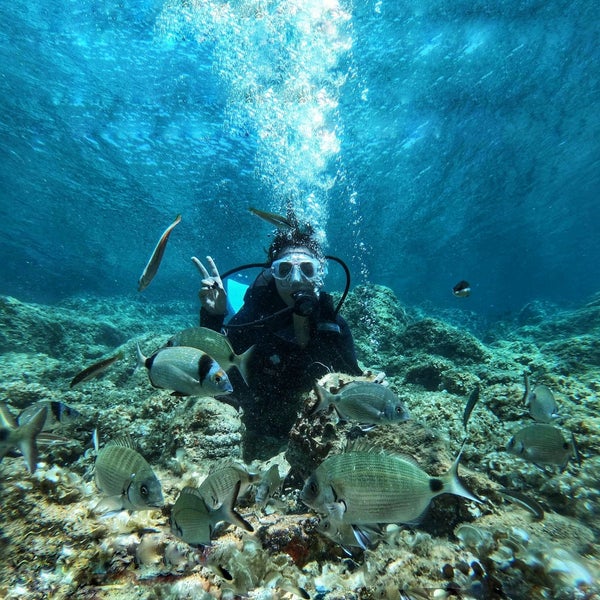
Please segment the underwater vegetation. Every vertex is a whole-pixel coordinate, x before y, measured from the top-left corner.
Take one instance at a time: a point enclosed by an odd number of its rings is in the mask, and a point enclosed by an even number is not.
[[[121,299],[78,298],[52,306],[25,304],[13,298],[0,297],[0,397],[11,417],[0,425],[0,498],[0,597],[109,599],[224,598],[414,599],[431,598],[598,598],[600,511],[600,422],[598,396],[600,389],[600,297],[577,310],[528,309],[479,338],[443,319],[404,308],[388,288],[372,286],[352,291],[342,311],[353,329],[363,377],[329,372],[302,401],[288,441],[274,455],[245,466],[243,453],[244,417],[238,408],[210,395],[182,398],[150,385],[147,368],[136,369],[136,344],[150,352],[164,346],[174,335],[194,323],[186,304],[153,305]],[[314,510],[303,502],[305,481],[330,458],[357,450],[413,461],[419,483],[436,486],[454,464],[464,440],[458,473],[462,487],[481,501],[446,493],[415,496],[428,510],[403,524],[401,507],[389,523],[384,517],[366,515],[370,491],[360,487],[347,506],[316,502]],[[115,486],[110,450],[142,467],[147,479]],[[37,469],[20,453],[18,430],[36,417]],[[70,388],[71,380],[86,367],[117,356],[106,369]],[[355,392],[373,389],[372,404],[378,415],[355,408]],[[193,530],[211,545],[186,543],[186,533],[200,516],[204,529]],[[97,459],[104,447],[101,466],[112,476],[98,484]],[[399,418],[384,417],[389,406],[399,410]],[[143,501],[147,481],[155,501]],[[172,509],[186,490],[174,517]],[[125,500],[136,489],[136,502]]]

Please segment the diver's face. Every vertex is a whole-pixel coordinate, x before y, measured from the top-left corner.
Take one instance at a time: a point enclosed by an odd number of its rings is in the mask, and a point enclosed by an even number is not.
[[[292,296],[295,291],[310,291],[317,294],[322,285],[325,272],[323,264],[306,248],[291,248],[286,250],[272,263],[271,272],[275,280],[278,293],[286,303],[291,306],[294,302]]]

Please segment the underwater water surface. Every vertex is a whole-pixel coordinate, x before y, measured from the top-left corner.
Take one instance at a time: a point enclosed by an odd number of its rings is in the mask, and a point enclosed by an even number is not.
[[[371,600],[444,597],[589,599],[599,597],[600,323],[600,18],[592,0],[562,1],[224,0],[16,0],[0,4],[0,480],[0,597],[121,599],[302,598]],[[296,418],[283,444],[265,433],[245,455],[248,421],[236,403],[206,395],[184,399],[152,380],[152,353],[197,324],[201,276],[190,258],[212,256],[222,272],[247,263],[262,263],[275,231],[249,207],[284,215],[289,210],[314,225],[325,252],[346,261],[352,284],[341,312],[353,333],[362,382],[384,382],[400,401],[402,422],[352,423],[353,407],[335,405],[353,375],[331,372],[318,379],[324,391],[274,394],[265,420],[284,414]],[[345,501],[310,505],[301,491],[308,476],[331,454],[344,453],[360,438],[391,456],[408,453],[419,462],[430,508],[417,519],[399,516],[393,523],[335,521]],[[191,539],[177,519],[181,490],[202,485],[215,468],[235,462],[244,472],[222,505],[239,513]],[[98,457],[103,447],[126,453],[137,447],[136,470],[148,476],[156,503],[151,508],[129,493],[130,473],[122,490],[98,481]],[[159,268],[148,287],[138,292],[138,281],[161,234],[178,216]],[[41,409],[49,419],[36,437],[39,455],[32,453],[22,427]],[[325,289],[339,293],[347,283],[341,266],[330,260]],[[258,498],[263,478],[274,477],[273,464],[280,475],[264,501]],[[451,477],[461,451],[462,494]],[[534,447],[539,438],[553,445],[549,457]],[[471,294],[453,294],[453,287],[467,280]],[[239,359],[224,351],[229,375]],[[451,493],[429,498],[452,479]],[[190,490],[181,503],[199,501]],[[309,366],[335,369],[315,359]],[[331,406],[314,412],[324,397]]]

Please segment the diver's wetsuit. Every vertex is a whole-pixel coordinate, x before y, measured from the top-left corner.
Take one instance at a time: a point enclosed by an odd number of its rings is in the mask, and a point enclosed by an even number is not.
[[[246,292],[243,306],[224,328],[236,353],[241,353],[256,344],[249,363],[248,387],[234,369],[229,371],[234,389],[232,399],[238,400],[244,410],[244,422],[250,436],[259,434],[278,438],[282,441],[286,439],[298,412],[298,393],[310,390],[316,380],[330,370],[356,375],[362,374],[357,363],[351,331],[343,318],[334,313],[332,297],[324,291],[320,293],[316,309],[310,316],[310,340],[304,348],[294,341],[293,317],[291,311],[256,325],[249,325],[285,309],[286,305],[277,292],[274,279],[268,270],[264,270]],[[211,314],[201,308],[200,315],[200,325],[219,331],[223,328],[224,316]],[[227,327],[240,324],[250,324],[244,327]]]

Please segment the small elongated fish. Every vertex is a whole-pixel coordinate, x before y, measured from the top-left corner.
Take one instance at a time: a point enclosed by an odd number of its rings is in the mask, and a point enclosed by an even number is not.
[[[98,376],[109,368],[114,363],[123,358],[124,354],[122,350],[120,350],[114,355],[108,358],[104,359],[89,366],[81,371],[74,377],[70,383],[70,388],[72,388],[76,385],[83,382],[88,381]]]
[[[260,217],[260,218],[282,230],[292,229],[296,226],[291,220],[281,215],[274,213],[263,211],[250,206],[249,211],[256,216]]]
[[[552,390],[544,385],[538,385],[531,391],[529,382],[529,378],[526,372],[524,374],[524,381],[525,387],[524,402],[529,409],[530,415],[535,421],[542,423],[550,423],[558,417],[558,406]]]
[[[272,495],[279,489],[280,489],[283,483],[283,478],[280,476],[278,464],[274,464],[260,476],[260,480],[256,488],[255,501],[259,506],[264,506]]]
[[[191,545],[210,545],[213,532],[216,525],[221,521],[226,521],[248,531],[253,531],[253,527],[234,510],[240,486],[239,480],[231,491],[230,495],[220,507],[216,509],[211,508],[197,488],[189,487],[183,488],[171,510],[170,523],[172,533]]]
[[[469,282],[462,280],[456,284],[453,288],[452,292],[454,296],[459,297],[468,297],[471,293],[471,288]]]
[[[229,499],[233,490],[239,482],[238,492],[236,498],[245,493],[251,484],[258,480],[259,475],[249,471],[247,466],[230,459],[224,459],[213,466],[205,480],[199,485],[198,490],[206,502],[208,507],[215,510]]]
[[[350,421],[354,421],[364,424],[377,424],[393,422],[403,422],[410,419],[409,413],[403,402],[386,386],[372,382],[353,381],[343,386],[337,393],[333,393],[316,383],[315,390],[319,401],[312,412],[314,414],[327,409],[332,404],[341,418]]]
[[[354,525],[368,525],[388,523],[413,523],[419,520],[435,496],[447,493],[461,496],[473,501],[481,502],[464,487],[458,478],[458,468],[461,452],[447,473],[439,477],[431,477],[410,458],[372,449],[362,450],[353,450],[326,458],[305,483],[301,495],[302,501],[318,512],[324,513],[335,520]]]
[[[145,366],[149,374],[149,380],[154,387],[173,391],[175,395],[188,396],[211,396],[222,395],[231,393],[233,389],[227,374],[213,358],[204,352],[195,348],[182,346],[161,348],[148,358],[143,355],[138,343],[137,347],[138,367]]]
[[[227,371],[233,366],[237,368],[246,384],[248,384],[248,363],[255,347],[255,344],[239,355],[235,353],[228,338],[224,335],[211,329],[203,327],[192,327],[179,332],[171,338],[167,343],[167,347],[173,347],[184,346],[196,348],[204,352],[212,357]]]
[[[126,438],[107,443],[98,453],[95,464],[95,479],[98,489],[106,496],[115,501],[115,505],[118,509],[139,510],[145,510],[162,507],[164,503],[161,485],[152,468],[140,453],[134,448],[132,442]]]
[[[475,406],[479,400],[480,396],[480,387],[478,383],[475,388],[470,395],[469,399],[465,407],[463,415],[463,425],[466,431],[470,416]]]
[[[573,435],[571,441],[566,441],[560,429],[548,424],[536,423],[520,430],[510,439],[507,445],[507,451],[514,455],[519,456],[537,465],[552,465],[559,466],[563,471],[572,457],[579,461],[579,456]]]
[[[40,409],[45,407],[47,411],[46,419],[42,429],[43,432],[50,431],[62,425],[70,422],[82,416],[77,410],[60,401],[41,401],[33,404],[24,409],[19,415],[17,420],[19,425],[23,425],[27,423],[38,413]]]
[[[536,500],[529,496],[527,496],[515,490],[511,490],[504,488],[498,491],[503,496],[509,500],[520,505],[533,514],[535,520],[539,521],[544,519],[545,513],[543,507]]]
[[[7,453],[15,447],[19,449],[23,455],[25,462],[30,473],[34,473],[36,469],[38,455],[36,443],[36,439],[42,430],[47,416],[47,407],[40,408],[34,416],[26,423],[19,426],[10,412],[4,402],[0,402],[0,462]]]
[[[161,263],[164,252],[171,232],[174,228],[181,220],[181,216],[179,213],[173,223],[164,231],[155,248],[138,282],[138,291],[141,292],[150,284],[156,274]]]

